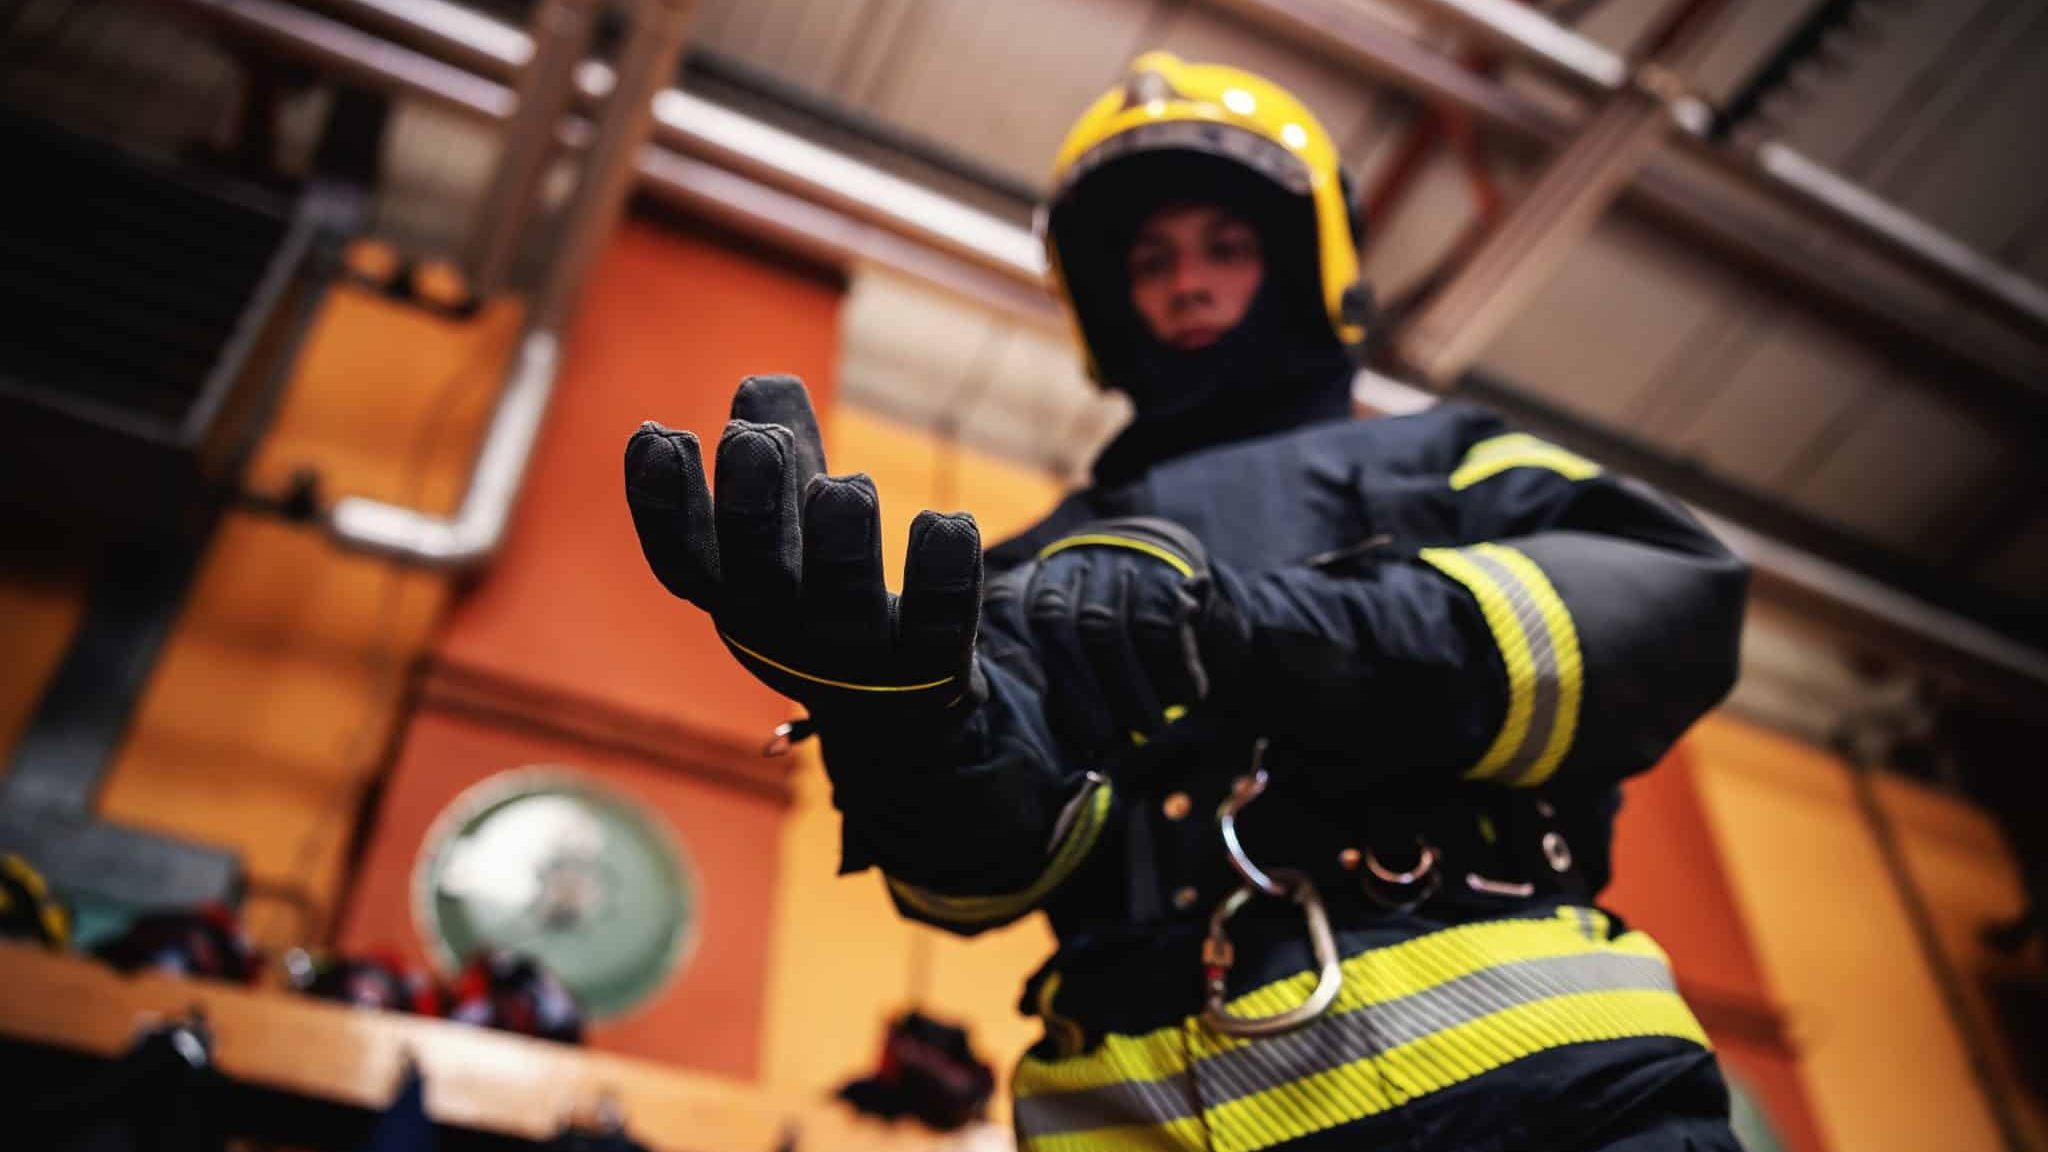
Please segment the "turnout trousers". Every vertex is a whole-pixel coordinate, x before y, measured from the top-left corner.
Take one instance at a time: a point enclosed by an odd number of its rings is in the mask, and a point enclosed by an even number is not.
[[[1250,1152],[1271,1149],[1396,1149],[1433,1152],[1741,1152],[1727,1121],[1728,1099],[1705,1034],[1677,991],[1666,957],[1653,941],[1593,908],[1562,904],[1501,917],[1443,926],[1414,915],[1340,934],[1342,990],[1328,1012],[1291,1032],[1254,1040],[1225,1035],[1196,1013],[1148,1031],[1091,1036],[1059,1011],[1067,1000],[1088,1000],[1058,991],[1083,972],[1051,973],[1052,994],[1039,996],[1049,1038],[1023,1059],[1014,1078],[1016,1132],[1023,1152]],[[1297,974],[1261,983],[1230,1000],[1232,1015],[1265,1016],[1303,1001],[1318,975],[1303,963]],[[1266,958],[1284,970],[1301,955],[1281,944]],[[1108,971],[1084,983],[1118,982],[1138,974]]]

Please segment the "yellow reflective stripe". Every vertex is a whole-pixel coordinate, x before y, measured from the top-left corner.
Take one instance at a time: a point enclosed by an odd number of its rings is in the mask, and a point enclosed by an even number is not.
[[[1452,490],[1462,490],[1507,470],[1522,467],[1539,467],[1558,473],[1575,482],[1597,475],[1602,470],[1598,464],[1574,453],[1525,433],[1511,433],[1481,441],[1472,447],[1450,476]]]
[[[1552,916],[1532,919],[1498,919],[1457,926],[1353,956],[1342,964],[1343,984],[1330,1012],[1332,1016],[1399,999],[1500,964],[1598,953],[1645,957],[1668,962],[1667,954],[1645,933],[1634,930],[1612,940],[1603,938],[1609,919],[1597,910],[1568,905],[1559,907]],[[1020,1098],[1038,1091],[1074,1091],[1129,1080],[1158,1079],[1186,1067],[1180,1025],[1170,1025],[1139,1036],[1112,1034],[1085,1060],[1053,1064],[1027,1059],[1018,1074],[1016,1093]],[[1233,1016],[1268,1015],[1300,1003],[1314,987],[1318,974],[1306,971],[1237,996],[1225,1006]],[[1252,1042],[1208,1031],[1197,1054],[1207,1056]],[[1597,930],[1588,936],[1587,921]]]
[[[1409,1100],[1479,1076],[1524,1057],[1569,1044],[1643,1037],[1675,1037],[1707,1046],[1706,1035],[1681,998],[1672,991],[1628,989],[1557,996],[1493,1012],[1382,1052],[1207,1109],[1205,1115],[1216,1152],[1253,1152],[1392,1109]]]
[[[1108,1034],[1096,1048],[1084,1056],[1054,1061],[1025,1057],[1013,1077],[1013,1095],[1020,1100],[1047,1094],[1080,1092],[1128,1082],[1160,1080],[1186,1070],[1188,1060],[1186,1039],[1178,1022],[1141,1035]]]
[[[1342,965],[1343,984],[1329,1014],[1335,1016],[1398,1000],[1503,964],[1597,954],[1643,957],[1669,963],[1665,952],[1646,934],[1635,930],[1613,940],[1588,936],[1581,926],[1580,914],[1589,910],[1564,905],[1552,917],[1485,921],[1446,929],[1352,957]],[[1226,1006],[1231,1015],[1265,1016],[1300,1003],[1313,989],[1318,975],[1310,970],[1240,995]],[[1209,1056],[1253,1042],[1211,1032],[1199,1047],[1197,1056]],[[1607,922],[1604,914],[1592,912],[1603,935]]]
[[[1208,1152],[1211,1146],[1206,1136],[1204,1122],[1200,1116],[1188,1116],[1163,1125],[1131,1125],[1052,1134],[1024,1139],[1018,1143],[1019,1152]]]
[[[1043,560],[1068,549],[1087,546],[1115,547],[1136,551],[1160,560],[1173,568],[1184,578],[1192,578],[1193,570],[1188,561],[1167,549],[1148,541],[1116,535],[1096,533],[1084,533],[1058,540],[1048,545],[1039,552],[1036,559]]]
[[[1333,1011],[1288,1037],[1254,1041],[1222,1036],[1194,1017],[1137,1037],[1111,1035],[1086,1056],[1050,1061],[1025,1058],[1015,1075],[1021,1148],[1031,1152],[1139,1147],[1177,1148],[1198,1121],[1209,1143],[1195,1146],[1254,1151],[1394,1108],[1533,1054],[1570,1044],[1640,1037],[1668,1037],[1710,1047],[1703,1030],[1678,995],[1663,950],[1639,931],[1607,940],[1608,920],[1594,909],[1565,905],[1546,918],[1471,923],[1354,956],[1344,961],[1344,991]],[[1308,972],[1240,996],[1228,1008],[1251,1014],[1298,1002],[1315,977]]]
[[[1468,558],[1456,549],[1421,549],[1419,558],[1440,570],[1465,587],[1476,599],[1508,675],[1508,705],[1500,731],[1476,764],[1465,773],[1468,779],[1488,779],[1500,771],[1523,743],[1528,730],[1534,701],[1535,675],[1533,660],[1520,622],[1504,591]]]
[[[922,683],[903,685],[876,685],[835,680],[811,674],[779,662],[739,642],[727,633],[720,631],[719,635],[729,645],[747,657],[784,673],[809,682],[831,687],[863,692],[892,693],[923,691],[942,686],[954,680],[953,675]]]
[[[983,896],[954,896],[929,891],[890,877],[887,882],[892,892],[907,906],[934,918],[961,924],[974,924],[1010,918],[1029,910],[1055,889],[1086,859],[1103,830],[1112,800],[1112,788],[1105,782],[1094,784],[1080,816],[1055,851],[1046,868],[1029,887],[1014,893]]]
[[[1539,612],[1555,658],[1557,686],[1556,718],[1542,747],[1536,751],[1531,764],[1510,783],[1525,787],[1539,786],[1550,778],[1572,745],[1578,720],[1583,689],[1583,659],[1574,624],[1563,601],[1541,569],[1523,553],[1510,548],[1481,545],[1496,561],[1510,569],[1523,583]]]
[[[1540,568],[1522,552],[1498,544],[1484,543],[1464,549],[1422,549],[1419,558],[1452,578],[1474,595],[1501,658],[1508,680],[1508,703],[1499,732],[1466,777],[1528,788],[1548,781],[1568,753],[1575,735],[1583,694],[1584,663],[1574,624],[1565,603]]]

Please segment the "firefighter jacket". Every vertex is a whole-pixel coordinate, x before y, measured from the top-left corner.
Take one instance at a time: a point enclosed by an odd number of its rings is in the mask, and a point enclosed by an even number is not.
[[[989,600],[976,656],[989,692],[966,722],[938,734],[822,732],[845,820],[845,867],[880,866],[904,915],[969,935],[1044,909],[1062,945],[1024,994],[1047,1033],[1014,1077],[1023,1148],[1578,1148],[1640,1114],[1721,1133],[1726,1100],[1704,1038],[1655,943],[1592,904],[1605,880],[1619,781],[1649,768],[1733,683],[1747,570],[1669,498],[1465,405],[1445,404],[1409,417],[1325,422],[1175,457],[1122,484],[1079,490],[1031,530],[987,553],[992,579],[1110,517],[1158,516],[1190,530],[1208,550],[1218,591],[1249,622],[1256,677],[1219,676],[1214,694],[1145,746],[1103,763],[1075,763],[1052,735],[1016,606]],[[1314,1021],[1277,1037],[1244,1040],[1204,1022],[1204,944],[1216,906],[1239,885],[1213,819],[1258,748],[1272,783],[1236,825],[1251,859],[1308,877],[1332,922],[1343,984],[1334,1003]],[[1231,1013],[1258,1017],[1303,1001],[1319,978],[1300,906],[1257,896],[1228,923],[1233,950],[1216,974]],[[868,804],[853,781],[887,772],[916,779],[915,800]]]

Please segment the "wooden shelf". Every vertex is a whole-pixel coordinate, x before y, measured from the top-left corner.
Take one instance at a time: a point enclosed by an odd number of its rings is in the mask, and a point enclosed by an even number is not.
[[[443,1021],[355,1009],[285,993],[149,974],[125,977],[91,960],[0,942],[0,1034],[11,1040],[110,1058],[126,1051],[139,1031],[199,1009],[213,1034],[217,1067],[239,1081],[308,1098],[376,1111],[390,1102],[409,1058],[422,1070],[429,1113],[439,1123],[526,1139],[550,1138],[571,1118],[589,1118],[604,1096],[615,1102],[635,1138],[661,1152],[764,1152],[776,1148],[788,1125],[797,1125],[805,1152],[935,1152],[951,1142],[921,1131],[863,1120],[841,1106],[653,1063]]]

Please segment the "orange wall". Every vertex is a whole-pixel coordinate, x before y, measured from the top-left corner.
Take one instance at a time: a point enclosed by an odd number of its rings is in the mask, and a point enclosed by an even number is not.
[[[1830,1147],[1845,1152],[1992,1152],[2003,1148],[1985,1097],[1971,1078],[1961,1037],[1946,1012],[1867,824],[1856,805],[1846,764],[1819,749],[1719,717],[1701,726],[1692,738],[1699,786],[1760,959],[1789,1016],[1815,1118]],[[1933,905],[1950,956],[1957,958],[1971,986],[1992,964],[1975,935],[1987,920],[2015,915],[2023,904],[2019,879],[1990,818],[1961,802],[1899,781],[1883,781],[1880,793],[1903,838],[1912,870]],[[2048,1148],[2048,1131],[2038,1106],[2022,1106],[2035,1148]]]
[[[737,383],[745,374],[787,372],[804,378],[820,411],[830,409],[837,359],[840,288],[709,241],[630,218],[606,249],[584,289],[567,338],[562,379],[509,538],[487,575],[456,607],[435,651],[439,661],[575,693],[598,695],[617,707],[686,724],[710,737],[757,749],[787,705],[731,662],[704,614],[675,600],[651,577],[641,556],[623,496],[623,452],[629,434],[645,419],[695,431],[713,453]]]
[[[567,764],[638,796],[678,833],[703,878],[699,952],[664,990],[628,1018],[592,1029],[592,1045],[749,1077],[759,1064],[766,966],[779,868],[777,833],[788,791],[786,764],[762,767],[758,750],[788,705],[733,664],[702,613],[673,599],[646,570],[624,501],[622,458],[627,435],[645,418],[695,430],[714,446],[736,383],[744,374],[785,370],[805,377],[821,406],[830,403],[840,286],[647,221],[627,220],[599,258],[567,334],[561,378],[504,550],[452,608],[434,645],[418,708],[405,731],[356,881],[342,943],[356,947],[396,944],[421,951],[408,908],[408,883],[433,816],[465,787],[495,772],[533,764]]]
[[[1754,1093],[1791,1150],[1820,1152],[1825,1148],[1805,1093],[1794,1044],[1774,985],[1757,957],[1752,928],[1743,915],[1696,785],[1698,755],[1690,736],[1649,773],[1628,780],[1615,834],[1613,882],[1600,901],[1652,935],[1669,953],[1682,990],[1711,1037],[1725,1068]]]

